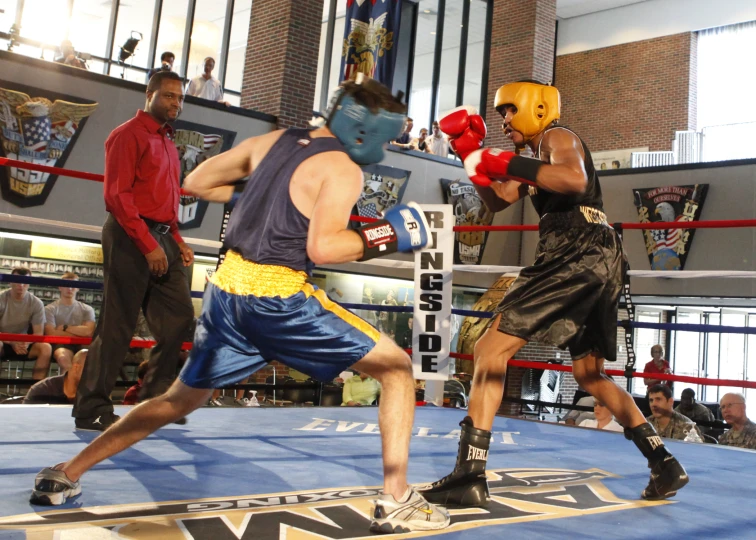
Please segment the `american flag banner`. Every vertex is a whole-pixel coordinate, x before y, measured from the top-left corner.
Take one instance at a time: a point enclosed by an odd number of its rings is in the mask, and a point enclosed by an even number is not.
[[[358,71],[392,88],[396,55],[396,46],[398,38],[401,18],[402,0],[346,0],[347,5],[341,67],[342,80],[354,78]]]
[[[362,217],[375,218],[377,219],[379,217],[377,209],[376,204],[371,202],[360,207],[358,206],[359,215]]]
[[[633,190],[640,223],[657,222],[699,221],[709,184],[695,184],[697,185],[657,187]],[[648,256],[652,270],[683,270],[696,229],[658,229],[658,230],[643,230]]]
[[[49,116],[38,116],[32,117],[22,118],[22,129],[24,138],[24,142],[27,151],[37,153],[42,155],[46,152],[47,146],[50,139],[51,129],[51,122]],[[46,158],[41,156],[42,160]]]

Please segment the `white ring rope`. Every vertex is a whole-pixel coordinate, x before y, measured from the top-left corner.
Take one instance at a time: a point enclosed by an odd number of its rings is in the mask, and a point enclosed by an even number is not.
[[[727,270],[705,271],[694,270],[664,271],[642,270],[631,270],[627,273],[632,277],[664,279],[730,278],[739,278],[756,279],[756,271],[741,271]],[[0,213],[0,221],[56,227],[82,231],[101,233],[101,226],[80,224],[4,213]],[[493,274],[501,275],[506,274],[517,275],[523,267],[513,266],[479,265],[455,265],[453,270],[463,272]],[[409,261],[386,259],[374,259],[370,261],[356,263],[362,265],[409,270],[414,269],[414,261]],[[189,244],[219,249],[223,244],[218,241],[185,237],[184,240]]]
[[[18,223],[41,225],[65,228],[72,230],[77,230],[91,232],[101,233],[102,227],[94,225],[79,224],[54,220],[15,215],[4,213],[0,213],[0,221],[6,221]],[[221,242],[217,241],[202,239],[185,237],[184,241],[189,244],[204,246],[218,249],[222,246]]]
[[[668,271],[640,270],[631,270],[627,273],[632,277],[642,278],[673,279],[718,278],[756,278],[756,271],[713,270],[709,271],[690,270]],[[453,271],[476,273],[517,275],[524,267],[512,266],[480,265],[462,265],[456,264]],[[414,262],[386,259],[375,259],[365,262],[360,262],[357,264],[409,270],[414,268]]]

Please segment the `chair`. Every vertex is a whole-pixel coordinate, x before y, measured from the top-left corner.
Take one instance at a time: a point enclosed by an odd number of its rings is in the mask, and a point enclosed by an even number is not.
[[[283,400],[283,390],[267,389],[263,392],[261,392],[261,398],[259,399],[271,401],[274,403],[277,403]],[[288,380],[294,380],[288,376],[280,376],[276,377],[273,375],[266,377],[265,384],[274,384],[274,378],[277,385],[285,383]]]
[[[540,381],[543,371],[534,369],[526,369],[522,379],[521,392],[521,399],[526,400],[538,400],[540,396]],[[540,416],[540,408],[532,404],[520,404],[520,415],[531,415]]]
[[[717,439],[716,438],[712,436],[707,434],[703,434],[704,442],[710,444],[719,444]]]
[[[314,403],[316,396],[316,388],[309,387],[310,381],[305,384],[290,378],[283,382],[284,387],[283,392],[283,400],[290,402],[293,404],[303,404],[309,402]]]
[[[342,402],[343,390],[343,386],[333,383],[323,384],[321,392],[320,406],[327,407],[340,406]]]
[[[467,397],[464,386],[460,381],[454,380],[449,380],[444,383],[444,403],[445,405],[448,399],[449,407],[454,408],[467,408]]]

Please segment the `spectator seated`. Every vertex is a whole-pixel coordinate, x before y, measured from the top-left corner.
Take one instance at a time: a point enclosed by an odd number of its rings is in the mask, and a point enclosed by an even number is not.
[[[75,354],[70,369],[61,375],[47,378],[33,385],[29,390],[23,400],[23,404],[64,404],[73,403],[87,356],[87,349],[82,349]]]

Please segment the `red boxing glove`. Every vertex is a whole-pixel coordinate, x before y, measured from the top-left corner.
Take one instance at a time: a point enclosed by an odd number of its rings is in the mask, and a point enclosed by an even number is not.
[[[464,167],[471,181],[476,184],[487,187],[495,180],[513,180],[535,186],[535,182],[538,171],[543,164],[540,160],[532,159],[519,156],[513,152],[496,149],[480,149],[470,153],[464,161]]]
[[[486,123],[481,116],[477,114],[477,109],[470,106],[462,106],[451,111],[442,116],[439,120],[439,127],[441,131],[449,136],[450,144],[453,151],[464,161],[470,153],[481,148],[487,133]]]

